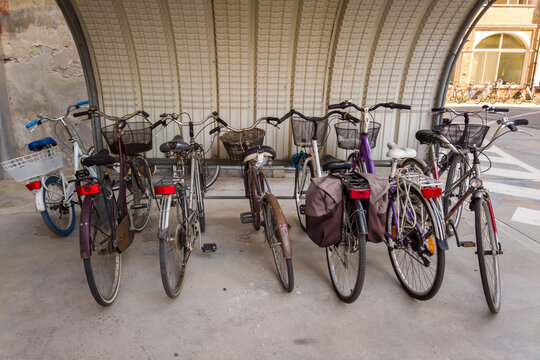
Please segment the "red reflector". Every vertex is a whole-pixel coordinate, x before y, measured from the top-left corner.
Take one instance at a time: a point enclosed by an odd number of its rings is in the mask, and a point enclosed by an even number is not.
[[[99,184],[92,184],[90,185],[78,186],[77,189],[77,194],[80,196],[82,196],[100,193]]]
[[[353,199],[369,199],[370,195],[370,190],[368,189],[351,189],[350,194],[350,198]]]
[[[175,192],[175,185],[168,185],[164,186],[155,186],[155,194],[158,195],[163,195],[174,194]]]
[[[35,182],[31,182],[27,184],[26,185],[27,189],[31,191],[33,190],[40,189],[41,187],[41,181],[33,181]]]
[[[422,193],[425,198],[439,198],[442,192],[442,188],[438,187],[426,187],[428,188],[423,188],[421,189]]]

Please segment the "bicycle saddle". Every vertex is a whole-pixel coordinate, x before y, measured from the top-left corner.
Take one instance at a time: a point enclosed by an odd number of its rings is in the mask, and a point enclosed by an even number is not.
[[[322,168],[323,171],[328,171],[332,172],[340,170],[348,170],[352,168],[352,163],[338,159],[330,155],[326,155],[323,159],[323,163]]]
[[[108,165],[116,163],[118,161],[113,157],[112,157],[107,149],[101,149],[97,154],[90,156],[86,158],[81,161],[82,164],[88,167],[96,165]]]
[[[412,158],[416,157],[417,154],[415,150],[410,148],[402,148],[398,147],[398,145],[393,142],[388,142],[388,144],[387,145],[389,149],[386,155],[388,157],[395,159],[399,159]]]
[[[422,144],[439,142],[439,138],[438,140],[434,135],[436,134],[433,130],[423,129],[425,130],[420,130],[416,132],[415,136],[418,141]]]
[[[184,142],[182,135],[175,135],[171,141],[163,143],[160,147],[160,151],[164,153],[171,152],[179,152],[186,151],[190,150],[190,144]]]
[[[45,137],[45,138],[35,141],[29,143],[28,146],[29,150],[34,151],[39,151],[49,146],[55,146],[58,144],[57,143],[53,138],[49,137]]]
[[[251,160],[256,158],[258,153],[262,152],[264,156],[270,158],[270,159],[274,159],[276,155],[275,151],[272,147],[262,145],[264,146],[260,146],[252,148],[244,152],[242,156],[242,160],[243,162],[247,162]]]

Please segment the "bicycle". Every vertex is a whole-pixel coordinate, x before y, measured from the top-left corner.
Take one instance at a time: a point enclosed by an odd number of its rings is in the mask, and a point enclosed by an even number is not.
[[[150,169],[145,158],[137,154],[149,151],[152,147],[152,129],[157,126],[150,123],[147,113],[141,110],[119,117],[108,115],[93,107],[73,116],[99,116],[110,121],[114,121],[114,125],[102,126],[101,131],[111,152],[118,155],[119,169],[119,179],[115,181],[108,172],[104,172],[102,178],[92,176],[84,168],[76,172],[76,184],[78,196],[83,196],[80,225],[80,251],[89,288],[96,302],[103,306],[111,305],[117,297],[119,287],[121,270],[121,255],[133,242],[135,232],[143,230],[148,223],[151,209],[151,202],[154,197]],[[110,155],[109,150],[104,149],[94,155],[86,158],[81,162],[86,166],[110,166],[118,161]],[[126,122],[130,119],[140,114],[145,121],[139,122]],[[131,199],[127,199],[129,190]]]
[[[76,214],[74,204],[81,204],[80,199],[76,199],[75,182],[74,176],[69,181],[62,171],[63,161],[60,149],[56,147],[58,143],[50,137],[28,143],[28,149],[36,153],[7,161],[2,163],[7,172],[17,181],[28,180],[26,186],[28,190],[34,192],[36,210],[41,214],[42,218],[49,229],[56,234],[62,236],[67,236],[71,234],[75,227]],[[65,114],[56,118],[48,117],[42,114],[38,114],[36,119],[25,126],[32,132],[46,122],[55,122],[54,132],[58,140],[73,153],[74,174],[81,166],[81,160],[88,156],[89,152],[87,152],[74,126],[66,119],[70,113],[89,103],[86,101],[82,101],[68,107]],[[68,136],[68,141],[72,146],[67,145],[58,135],[56,127],[60,122]],[[94,168],[88,168],[89,172],[96,176]],[[72,131],[74,131],[77,137],[73,136]]]
[[[525,89],[518,90],[516,94],[514,95],[515,103],[520,104],[524,102],[522,101],[528,100],[532,101],[536,105],[540,104],[540,93],[539,93],[535,90],[534,94],[533,91],[532,93],[531,87],[527,86]]]
[[[470,100],[474,100],[475,103],[478,104],[482,102],[486,99],[486,93],[485,86],[483,87],[477,84],[470,84],[467,88],[462,90],[461,93],[461,98],[464,103],[469,101]]]
[[[437,206],[436,202],[442,191],[439,182],[410,168],[398,170],[398,161],[416,156],[416,152],[412,149],[400,148],[390,141],[387,156],[391,158],[391,169],[389,177],[389,201],[384,238],[395,274],[405,291],[411,296],[419,300],[427,300],[435,296],[441,286],[444,274],[445,258],[444,251],[448,249],[445,235],[442,231],[441,218],[436,210]],[[360,128],[358,132],[335,125],[339,147],[348,150],[355,150],[349,157],[352,162],[352,171],[376,174],[375,167],[370,144],[374,143],[373,132],[370,140],[370,124],[374,119],[371,113],[381,107],[390,109],[409,110],[410,106],[393,103],[380,103],[365,109],[350,102],[329,105],[329,109],[345,109],[352,107],[362,114],[359,120]]]
[[[171,168],[171,176],[163,178],[155,187],[155,195],[161,197],[159,208],[159,223],[158,230],[160,271],[164,290],[169,297],[174,298],[179,295],[183,287],[187,263],[194,248],[195,240],[199,240],[200,249],[204,253],[214,253],[217,248],[216,244],[210,243],[202,244],[201,233],[205,231],[204,193],[207,187],[211,185],[205,184],[205,177],[203,164],[205,152],[203,146],[195,141],[196,136],[194,132],[194,126],[202,125],[209,120],[214,120],[224,123],[215,113],[207,116],[200,122],[193,122],[188,113],[174,114],[161,114],[160,119],[154,125],[161,125],[165,127],[172,122],[180,127],[189,126],[190,143],[186,143],[181,135],[177,135],[170,141],[164,143],[160,146],[160,150],[168,159],[174,155],[176,162]],[[185,114],[189,120],[187,124],[183,123],[178,119]],[[219,167],[214,177],[210,179],[212,184],[219,174]],[[186,181],[186,174],[189,174],[189,182]]]
[[[327,263],[330,276],[334,291],[340,300],[346,303],[351,303],[357,300],[361,292],[365,278],[367,225],[365,210],[368,206],[369,196],[369,186],[363,178],[349,172],[351,164],[328,155],[324,157],[323,165],[321,166],[318,141],[326,139],[329,119],[335,117],[348,121],[358,120],[348,114],[337,111],[332,111],[322,117],[309,117],[293,109],[283,118],[291,117],[294,143],[306,150],[296,155],[295,164],[295,199],[298,217],[302,228],[306,230],[305,208],[307,190],[313,177],[321,177],[323,171],[327,171],[341,180],[343,192],[343,212],[340,242],[325,248]],[[310,146],[311,152],[306,149]]]
[[[274,120],[276,128],[285,118],[267,117],[261,117],[250,127],[239,129],[233,127],[220,120],[220,125],[211,131],[211,133],[218,131],[223,127],[230,130],[219,136],[231,160],[242,162],[242,175],[245,193],[250,205],[250,211],[242,213],[240,217],[242,223],[252,223],[254,228],[258,231],[263,225],[265,241],[271,249],[280,281],[285,291],[292,292],[294,285],[294,278],[292,260],[292,248],[289,235],[288,224],[277,199],[272,193],[268,182],[263,171],[263,167],[274,159],[276,155],[275,150],[269,146],[263,145],[265,130],[255,127],[264,120],[269,124]]]
[[[483,187],[480,164],[480,156],[486,150],[490,148],[496,139],[510,132],[521,131],[533,135],[517,128],[519,126],[528,124],[528,120],[524,119],[509,121],[506,115],[509,109],[491,108],[484,106],[483,111],[501,115],[504,117],[497,121],[498,127],[491,139],[486,145],[481,145],[489,128],[485,125],[470,124],[467,120],[472,113],[459,113],[466,119],[464,124],[449,124],[433,131],[424,130],[416,137],[426,143],[440,143],[449,148],[456,160],[451,164],[459,163],[461,167],[459,178],[450,180],[450,175],[442,195],[443,199],[454,198],[444,209],[444,222],[455,236],[458,247],[476,247],[483,290],[489,308],[492,313],[498,313],[501,305],[501,295],[500,272],[498,261],[498,256],[503,254],[502,247],[499,241],[493,208],[488,190]],[[457,227],[452,218],[460,209],[469,198],[469,208],[475,213],[475,241],[460,241],[458,236]],[[464,153],[470,153],[472,157],[472,166],[466,161],[460,160]],[[446,108],[437,108],[432,111],[458,113],[454,110]],[[503,128],[508,128],[509,130],[501,134]]]

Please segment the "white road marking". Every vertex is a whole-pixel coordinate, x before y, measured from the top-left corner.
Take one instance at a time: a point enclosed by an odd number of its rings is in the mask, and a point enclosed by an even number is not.
[[[540,201],[540,190],[537,189],[520,186],[511,185],[503,183],[484,181],[483,183],[485,187],[490,192],[498,193],[511,196],[526,198],[531,200],[535,200]]]
[[[514,213],[514,214],[511,219],[513,221],[519,222],[532,225],[539,226],[540,226],[540,211],[526,208],[518,207]]]
[[[498,167],[494,166],[486,173],[490,175],[503,177],[508,178],[513,178],[523,180],[529,180],[540,181],[540,170],[539,170],[512,156],[495,146],[494,146],[485,152],[489,155],[493,154],[497,155],[490,157],[492,159],[492,163],[495,164],[499,163],[516,165],[524,169],[524,171],[517,170],[505,169]]]
[[[519,118],[529,115],[540,113],[540,111],[533,111],[535,112],[531,112],[517,115],[507,118],[510,119]]]

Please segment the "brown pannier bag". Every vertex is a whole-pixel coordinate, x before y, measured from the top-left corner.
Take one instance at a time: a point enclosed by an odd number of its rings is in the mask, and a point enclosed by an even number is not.
[[[306,215],[306,231],[311,240],[319,246],[324,247],[335,245],[340,242],[342,222],[342,201],[343,193],[341,180],[338,177],[331,176],[313,178],[306,194],[305,217]]]

